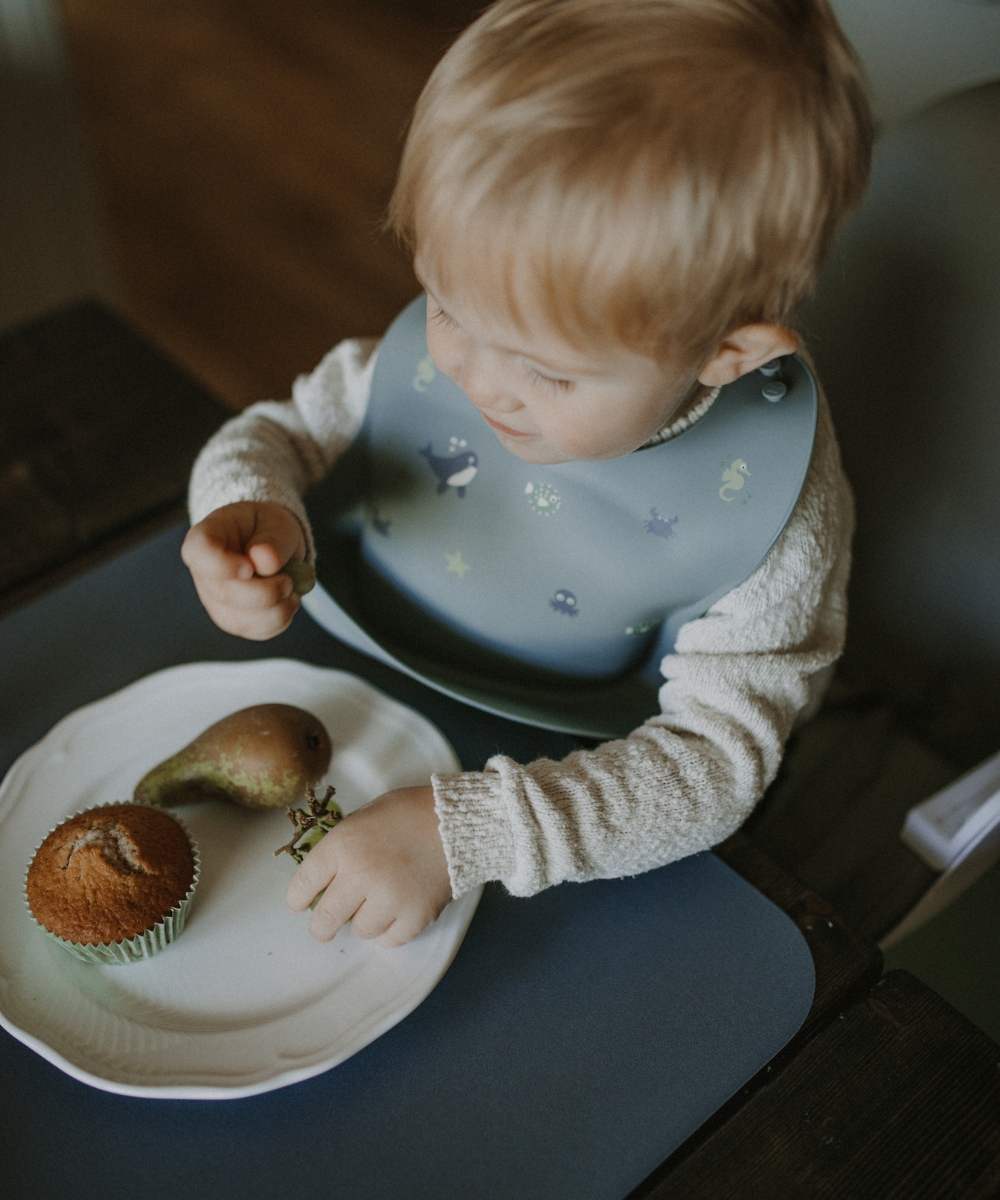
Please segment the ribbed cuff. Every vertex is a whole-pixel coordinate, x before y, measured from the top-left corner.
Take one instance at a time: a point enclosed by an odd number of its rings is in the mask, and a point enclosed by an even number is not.
[[[436,813],[447,860],[453,899],[483,883],[504,878],[512,874],[515,856],[512,835],[501,804],[501,779],[496,772],[468,772],[457,775],[432,776]]]

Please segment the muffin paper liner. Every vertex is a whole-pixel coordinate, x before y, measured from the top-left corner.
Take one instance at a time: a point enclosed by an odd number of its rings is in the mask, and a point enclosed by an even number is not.
[[[193,896],[200,878],[200,854],[198,846],[184,822],[171,811],[152,805],[139,805],[132,801],[116,801],[88,807],[66,816],[50,829],[34,851],[25,872],[24,883],[24,903],[30,919],[49,939],[83,961],[106,965],[125,965],[150,958],[168,946],[184,929]],[[35,856],[48,836],[67,821],[84,813],[107,807],[119,807],[125,804],[133,804],[137,807],[149,807],[168,814],[182,828],[192,848],[194,860],[194,873],[188,892],[170,912],[152,927],[130,939],[107,943],[76,943],[62,938],[52,933],[34,917],[27,896],[27,875]]]

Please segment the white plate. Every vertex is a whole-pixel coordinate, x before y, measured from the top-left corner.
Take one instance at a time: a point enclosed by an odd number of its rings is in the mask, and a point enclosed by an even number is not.
[[[200,846],[203,872],[185,931],[175,943],[151,960],[127,966],[97,966],[75,959],[35,928],[23,904],[23,877],[30,856],[51,827],[78,808],[129,798],[140,777],[224,715],[255,703],[284,701],[312,711],[327,727],[335,750],[328,776],[346,813],[391,788],[426,783],[430,773],[460,770],[453,751],[434,725],[356,677],[282,658],[243,663],[199,663],[161,671],[66,717],[13,765],[0,791],[0,1025],[50,1062],[83,1082],[114,1093],[158,1098],[227,1099],[257,1094],[309,1078],[346,1059],[404,1018],[429,994],[448,968],[470,923],[482,889],[451,902],[437,922],[402,949],[389,950],[355,939],[347,927],[329,944],[314,943],[307,933],[308,917],[291,913],[282,900],[295,863],[272,852],[292,835],[285,811],[261,813],[213,802],[178,809]]]

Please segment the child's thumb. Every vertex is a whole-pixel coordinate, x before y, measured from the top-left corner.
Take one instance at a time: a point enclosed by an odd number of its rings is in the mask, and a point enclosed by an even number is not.
[[[252,545],[248,548],[247,553],[258,575],[268,576],[277,573],[291,559],[305,557],[305,544],[301,529],[295,517],[282,509],[275,513],[269,513],[258,523]]]

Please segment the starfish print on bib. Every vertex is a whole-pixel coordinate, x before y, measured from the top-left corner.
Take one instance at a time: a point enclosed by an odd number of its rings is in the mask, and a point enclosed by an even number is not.
[[[444,557],[447,562],[446,572],[455,574],[464,581],[465,573],[472,569],[471,565],[464,561],[461,550],[453,554],[445,552]]]

